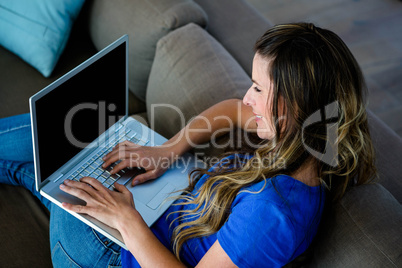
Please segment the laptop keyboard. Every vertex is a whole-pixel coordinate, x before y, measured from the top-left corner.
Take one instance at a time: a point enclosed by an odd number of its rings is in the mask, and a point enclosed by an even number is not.
[[[109,139],[108,144],[105,146],[96,154],[70,176],[71,180],[79,181],[83,177],[92,177],[96,179],[109,189],[113,189],[113,184],[128,171],[124,169],[115,174],[110,174],[110,172],[120,161],[114,163],[106,169],[103,169],[102,166],[104,162],[102,158],[111,151],[117,144],[127,140],[132,142],[143,146],[148,144],[150,140],[143,140],[136,137],[140,136],[132,130],[128,129],[120,132],[118,128],[115,135]]]

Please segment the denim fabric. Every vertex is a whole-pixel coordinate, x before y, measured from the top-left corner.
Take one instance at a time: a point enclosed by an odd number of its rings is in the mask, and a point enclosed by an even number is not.
[[[53,263],[54,267],[111,267],[121,266],[120,253],[120,247],[79,220],[72,216],[67,212],[55,205],[52,204],[50,224],[50,245]]]
[[[38,193],[35,189],[35,178],[33,160],[33,151],[31,129],[30,118],[29,114],[24,114],[24,115],[9,117],[0,120],[0,183],[22,186],[30,191],[50,210],[51,202]]]
[[[31,129],[30,118],[29,114],[22,114],[24,115],[15,116],[4,118],[0,120],[0,159],[7,160],[19,161],[24,162],[33,162],[33,151]]]
[[[50,212],[51,208],[51,202],[44,197],[40,195],[40,193],[36,191],[35,186],[35,180],[34,167],[33,162],[25,162],[4,160],[0,159],[0,183],[18,186],[22,186],[27,189],[43,203]],[[2,146],[0,144],[0,151]]]
[[[121,267],[120,250],[119,246],[94,230],[48,200],[40,195],[35,189],[35,180],[31,134],[30,118],[28,114],[0,119],[0,183],[23,186],[30,191],[48,208],[51,213],[50,220],[50,241],[53,266],[56,267]]]

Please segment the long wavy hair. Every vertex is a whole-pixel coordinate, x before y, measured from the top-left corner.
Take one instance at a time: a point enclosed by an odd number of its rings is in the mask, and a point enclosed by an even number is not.
[[[272,140],[266,140],[257,147],[252,157],[244,161],[238,161],[238,157],[211,172],[204,170],[197,170],[190,175],[190,185],[175,205],[190,205],[192,209],[178,211],[179,215],[176,219],[179,224],[173,231],[172,241],[175,254],[180,260],[180,251],[184,243],[190,239],[208,236],[217,232],[229,217],[231,205],[237,195],[243,188],[268,179],[280,174],[290,175],[306,163],[314,163],[319,182],[326,187],[331,199],[335,201],[342,197],[349,186],[362,184],[375,177],[374,152],[368,127],[365,97],[367,91],[361,70],[353,55],[342,40],[332,32],[307,23],[277,25],[270,29],[259,38],[255,45],[255,52],[270,62],[266,72],[273,84],[273,95],[271,109],[267,114],[271,114],[276,133]],[[210,176],[196,193],[192,193],[199,178],[206,174]],[[285,105],[277,105],[281,96]],[[286,120],[277,120],[285,116]]]

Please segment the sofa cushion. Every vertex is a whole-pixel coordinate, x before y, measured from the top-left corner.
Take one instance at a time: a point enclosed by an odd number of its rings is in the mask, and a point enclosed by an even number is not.
[[[0,248],[0,267],[42,267],[40,268],[52,267],[49,238],[49,213],[39,201],[39,200],[23,187],[0,184],[0,241],[2,241]]]
[[[399,136],[388,126],[369,110],[368,111],[368,118],[371,136],[375,150],[376,164],[378,175],[378,182],[383,186],[402,204],[402,182],[401,177],[400,164],[402,157],[402,138]]]
[[[242,98],[251,84],[250,78],[226,50],[217,41],[201,28],[194,24],[190,24],[168,34],[158,42],[155,58],[149,79],[146,102],[147,106],[148,118],[152,128],[166,137],[171,137],[175,134],[192,118],[211,106],[223,100],[231,98]]]
[[[46,1],[36,0],[10,1],[0,0],[0,44],[20,57],[35,68],[46,77],[51,74],[57,62],[65,47],[74,21],[78,15],[85,0],[69,1]]]
[[[348,191],[341,201],[335,205],[333,216],[328,218],[328,223],[324,224],[317,243],[314,248],[314,252],[313,267],[396,267],[402,263],[402,207],[396,199],[383,187],[379,184],[368,184],[355,187]]]
[[[95,46],[100,50],[124,34],[129,34],[129,88],[138,98],[144,101],[147,82],[155,53],[156,44],[159,39],[171,31],[190,22],[194,22],[205,27],[207,18],[205,14],[201,8],[191,0],[117,0],[113,1],[107,0],[94,0],[91,9],[90,18],[90,33]]]
[[[218,42],[222,44],[225,48],[236,60],[251,77],[251,74],[253,55],[254,54],[253,47],[256,41],[268,28],[272,27],[272,24],[246,0],[195,0],[204,10],[208,16],[208,21],[207,30]]]

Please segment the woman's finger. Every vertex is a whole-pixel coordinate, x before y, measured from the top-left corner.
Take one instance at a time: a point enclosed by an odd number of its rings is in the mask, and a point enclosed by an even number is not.
[[[135,148],[141,147],[141,145],[139,145],[130,141],[126,140],[127,141],[124,141],[118,144],[119,145],[128,147]]]
[[[68,210],[78,213],[86,214],[90,215],[89,209],[91,209],[87,206],[79,205],[75,205],[68,203],[64,202],[63,201],[62,206]]]
[[[84,177],[80,179],[80,182],[85,185],[88,185],[88,187],[92,188],[91,192],[94,190],[100,192],[104,192],[111,191],[108,189],[102,184],[97,180],[91,177]]]
[[[59,186],[61,190],[82,200],[86,202],[87,203],[92,200],[91,195],[84,189],[82,189],[87,187],[76,187],[72,184],[78,184],[78,182],[72,183],[72,181],[67,180]],[[87,188],[90,188],[88,185]]]
[[[124,150],[129,149],[133,149],[141,147],[140,145],[132,143],[133,142],[128,141],[124,141],[124,142],[119,143],[113,148],[111,152],[106,155],[105,158],[107,158],[114,153]]]
[[[108,167],[112,164],[118,161],[123,160],[126,158],[126,151],[115,151],[117,152],[112,152],[108,157],[104,157],[103,160],[105,161],[103,165],[102,166],[103,168],[107,168]]]
[[[134,209],[135,207],[134,199],[132,194],[127,188],[127,187],[118,183],[115,183],[114,186],[117,191],[122,194],[128,196],[126,197],[130,200],[130,204]]]
[[[150,170],[146,172],[136,176],[131,183],[132,186],[135,186],[143,183],[149,180],[152,180],[157,178],[160,176],[159,171],[160,170]]]
[[[109,190],[110,190],[103,186],[100,182],[93,178],[87,177],[82,177],[79,182],[69,180],[65,180],[63,184],[71,188],[64,188],[71,192],[67,192],[83,200],[88,203],[95,200],[99,203],[109,202],[111,201]],[[81,197],[76,195],[76,193],[81,194]],[[80,190],[84,193],[80,193],[78,190]],[[77,191],[74,191],[74,188],[77,189]],[[83,194],[86,193],[88,195]]]
[[[113,150],[104,157],[103,156],[103,160],[104,162],[103,167],[107,167],[111,165],[113,163],[119,160],[119,156],[121,155],[121,150]]]
[[[130,158],[125,159],[121,160],[121,162],[114,166],[112,170],[110,172],[111,174],[115,174],[124,169],[130,167],[135,168],[140,167],[139,163],[139,159],[135,159],[130,157]]]
[[[127,188],[127,187],[121,184],[117,183],[115,183],[114,186],[117,191],[124,194],[131,194],[131,193]]]
[[[139,153],[142,151],[136,150],[139,148],[128,148],[130,149],[124,148],[120,148],[119,150],[113,151],[103,158],[104,162],[105,161],[102,167],[105,168],[118,161],[123,160],[127,160],[125,159],[132,160],[138,159],[140,158]],[[128,161],[129,165],[130,161]]]

